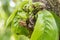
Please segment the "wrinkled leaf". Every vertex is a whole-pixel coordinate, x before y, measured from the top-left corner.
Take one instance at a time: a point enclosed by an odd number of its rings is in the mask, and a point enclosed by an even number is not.
[[[18,26],[13,26],[12,24],[11,31],[12,34],[20,35],[24,35],[28,36],[29,32],[26,28],[22,27],[17,25]]]
[[[58,40],[58,31],[57,26],[55,20],[53,16],[49,11],[45,10],[38,12],[38,16],[36,24],[33,32],[31,38],[31,40]]]
[[[16,8],[14,11],[8,19],[7,18],[6,27],[11,23],[11,22],[14,18],[16,14],[17,10]]]

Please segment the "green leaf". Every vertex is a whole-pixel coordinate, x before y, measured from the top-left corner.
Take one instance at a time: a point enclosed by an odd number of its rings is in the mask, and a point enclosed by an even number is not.
[[[27,2],[29,1],[23,1],[17,5],[18,9],[23,9],[24,5],[29,3]]]
[[[18,26],[13,26],[12,24],[11,31],[12,34],[20,35],[24,35],[28,36],[29,32],[26,28],[22,27],[17,25]]]
[[[28,35],[29,33],[29,32],[26,27],[25,29],[25,26],[21,26],[20,23],[21,19],[22,21],[26,21],[27,17],[27,13],[25,12],[18,12],[15,16],[11,22],[11,31],[13,34],[22,35],[20,34],[24,35]],[[22,25],[23,25],[23,24],[22,23]]]
[[[29,38],[24,35],[20,35],[18,36],[13,34],[13,36],[12,34],[10,40],[29,40]]]
[[[14,11],[8,19],[7,18],[6,27],[11,23],[11,22],[14,18],[16,14],[17,10],[16,8]]]
[[[52,13],[54,17],[59,30],[59,37],[60,35],[60,19],[54,12],[50,12]]]
[[[31,40],[58,40],[58,30],[55,20],[53,16],[49,11],[45,10],[41,11],[38,12],[38,17],[35,25],[34,30],[31,37]]]
[[[26,21],[27,19],[27,13],[23,11],[22,12],[18,12],[16,17],[21,19],[21,18]]]
[[[18,39],[19,40],[29,40],[29,38],[23,35],[20,35]]]

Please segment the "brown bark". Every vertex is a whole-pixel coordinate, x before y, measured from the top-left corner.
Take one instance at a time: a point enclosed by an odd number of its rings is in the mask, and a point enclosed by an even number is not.
[[[60,0],[33,0],[33,2],[37,2],[35,1],[39,2],[39,1],[44,3],[46,6],[48,10],[52,10],[53,11],[59,16],[60,16]]]

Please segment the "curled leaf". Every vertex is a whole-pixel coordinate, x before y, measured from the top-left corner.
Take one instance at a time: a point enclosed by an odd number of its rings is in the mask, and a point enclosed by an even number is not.
[[[31,37],[31,40],[58,40],[58,30],[55,20],[53,16],[49,11],[45,10],[41,11],[38,12],[38,16],[35,27]]]

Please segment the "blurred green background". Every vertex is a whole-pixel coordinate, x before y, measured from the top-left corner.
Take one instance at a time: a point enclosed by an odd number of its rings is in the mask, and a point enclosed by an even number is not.
[[[11,14],[11,13],[15,12],[14,11],[21,1],[25,1],[23,0],[0,0],[0,40],[9,40],[7,39],[12,40],[15,40],[16,36],[17,35],[13,34],[11,36],[11,30],[10,32],[11,29],[10,28],[6,29],[5,24],[6,21]],[[20,36],[23,37],[25,36]],[[60,24],[59,23],[59,25],[60,25]],[[11,38],[12,39],[10,39],[10,38]],[[26,39],[26,38],[25,37],[25,39]]]

